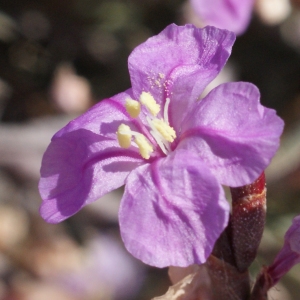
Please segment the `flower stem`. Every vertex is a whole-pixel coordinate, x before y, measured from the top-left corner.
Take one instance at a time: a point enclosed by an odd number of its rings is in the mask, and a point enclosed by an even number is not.
[[[248,269],[248,268],[256,257],[258,247],[261,240],[265,224],[266,212],[266,191],[265,174],[263,172],[258,179],[251,184],[235,188],[231,188],[232,202],[231,234],[232,236],[232,245],[236,266],[239,271],[243,272]]]

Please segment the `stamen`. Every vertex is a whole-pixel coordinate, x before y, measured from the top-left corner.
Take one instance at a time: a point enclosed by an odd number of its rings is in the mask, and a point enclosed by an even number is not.
[[[166,100],[164,108],[164,121],[169,125],[168,115],[168,111],[170,102],[170,98],[166,98]]]
[[[126,100],[126,105],[125,103],[126,110],[130,116],[130,117],[135,118],[137,118],[140,113],[141,109],[140,103],[137,101],[129,98],[127,99]]]
[[[148,110],[153,116],[157,116],[160,110],[160,105],[156,103],[155,99],[153,97],[150,93],[146,92],[142,92],[142,93],[140,96],[140,101]]]
[[[152,119],[148,116],[147,115],[146,119],[151,130],[150,132],[151,134],[154,138],[157,143],[163,152],[163,153],[167,155],[171,150],[169,144],[169,142],[165,140],[162,136],[158,131],[154,125],[153,123],[153,119]]]
[[[162,120],[158,119],[154,119],[152,122],[154,126],[157,130],[162,136],[163,138],[169,142],[173,142],[176,137],[176,133],[174,129],[165,122]]]
[[[154,152],[153,151],[153,147],[152,146],[147,140],[144,135],[140,134],[135,137],[135,143],[138,145],[141,156],[145,159],[149,159],[150,157],[150,153]]]
[[[169,147],[166,147],[168,146],[164,144],[161,138],[157,132],[153,130],[150,131],[150,132],[159,146],[162,151],[166,156],[170,151]]]
[[[118,142],[120,146],[120,147],[125,148],[125,149],[130,147],[131,143],[131,139],[132,135],[131,134],[130,127],[124,124],[122,124],[118,127],[117,136]]]
[[[139,116],[141,109],[141,103],[145,106],[150,114],[146,113],[146,118],[149,128],[142,124],[142,130],[148,131],[147,132],[146,136],[138,132],[131,130],[129,126],[122,124],[118,127],[117,136],[119,144],[122,148],[128,148],[131,146],[139,148],[140,155],[145,159],[149,159],[154,149],[153,145],[158,146],[165,155],[172,151],[170,143],[172,143],[176,137],[176,131],[169,125],[168,112],[170,102],[170,98],[166,98],[163,114],[164,119],[162,118],[159,119],[155,117],[160,111],[160,105],[156,103],[154,97],[148,92],[143,92],[140,96],[140,102],[139,102],[128,97],[125,102],[125,107],[130,117],[135,118]],[[133,136],[134,138],[134,143],[130,143]]]

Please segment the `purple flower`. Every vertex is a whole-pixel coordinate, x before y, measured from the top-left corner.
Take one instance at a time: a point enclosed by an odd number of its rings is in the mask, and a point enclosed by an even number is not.
[[[84,250],[81,254],[80,258],[82,258],[77,265],[72,268],[65,268],[60,272],[56,274],[51,279],[56,281],[60,286],[76,295],[76,299],[130,299],[134,298],[144,279],[144,271],[141,265],[128,254],[114,238],[108,235],[94,235],[84,246]],[[92,295],[97,295],[97,297],[93,298]]]
[[[206,25],[210,25],[218,27],[224,29],[230,30],[238,34],[242,34],[246,29],[250,21],[252,10],[254,4],[254,0],[194,0],[190,0],[193,8],[197,14]]]
[[[272,286],[276,284],[280,279],[284,275],[296,264],[300,263],[300,216],[298,216],[293,219],[293,222],[291,226],[288,230],[285,235],[284,245],[276,257],[272,265],[268,267],[266,271],[270,277]]]
[[[198,29],[191,25],[180,27],[173,24],[135,49],[128,60],[132,88],[108,99],[103,100],[55,134],[43,158],[39,188],[43,201],[40,211],[43,218],[50,223],[57,223],[74,214],[84,206],[98,199],[105,194],[125,184],[125,191],[120,205],[119,216],[121,234],[127,250],[145,263],[159,267],[172,265],[181,266],[205,262],[211,252],[215,242],[228,223],[229,207],[222,188],[222,184],[234,187],[248,184],[255,180],[269,163],[279,145],[279,138],[284,124],[273,110],[265,108],[259,104],[259,91],[253,84],[243,82],[223,84],[214,89],[202,101],[198,100],[205,87],[217,76],[229,57],[235,38],[233,33],[212,27]]]

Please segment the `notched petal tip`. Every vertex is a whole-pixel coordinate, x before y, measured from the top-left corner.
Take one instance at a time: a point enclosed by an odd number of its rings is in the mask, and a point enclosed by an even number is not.
[[[48,223],[52,224],[56,224],[61,222],[67,218],[70,216],[62,217],[61,215],[57,209],[49,207],[50,206],[46,203],[42,203],[39,209],[40,216]]]

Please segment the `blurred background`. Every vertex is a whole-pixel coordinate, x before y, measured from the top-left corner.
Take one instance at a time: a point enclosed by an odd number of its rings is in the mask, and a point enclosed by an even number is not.
[[[69,121],[102,99],[131,87],[127,67],[127,58],[131,51],[150,36],[158,33],[171,23],[182,24],[186,23],[203,24],[191,9],[190,3],[184,0],[39,0],[2,0],[0,4],[0,300],[82,300],[147,299],[164,294],[170,284],[166,269],[151,268],[136,260],[127,253],[120,239],[117,216],[122,190],[111,193],[61,224],[55,225],[46,224],[39,216],[38,209],[41,201],[37,188],[41,158],[53,134]],[[281,147],[267,171],[268,191],[268,204],[267,225],[259,254],[251,270],[254,277],[262,265],[270,263],[282,245],[284,234],[294,216],[300,213],[300,1],[278,0],[257,0],[254,7],[251,22],[245,33],[237,38],[229,62],[214,84],[234,80],[248,81],[257,85],[261,92],[263,105],[276,109],[286,124]],[[300,292],[300,267],[295,267],[272,292],[272,299],[297,299]]]

